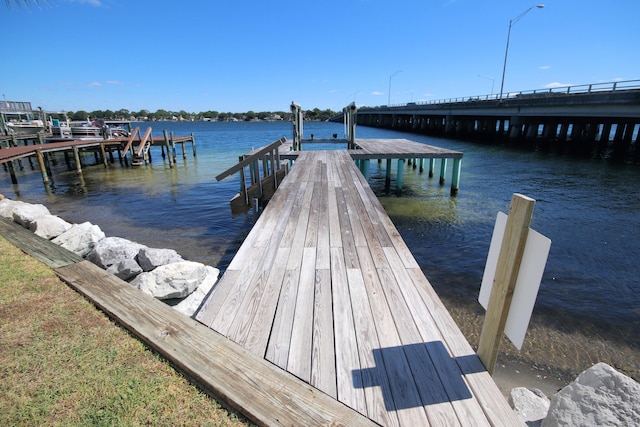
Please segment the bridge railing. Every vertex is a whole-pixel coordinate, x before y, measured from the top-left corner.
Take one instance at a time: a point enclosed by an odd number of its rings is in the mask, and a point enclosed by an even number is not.
[[[578,94],[602,92],[617,92],[627,90],[640,90],[640,79],[635,80],[630,80],[577,85],[559,86],[546,89],[538,89],[515,92],[504,93],[502,99],[508,99],[528,97],[541,97],[559,95]],[[487,95],[469,96],[452,98],[435,100],[430,100],[399,104],[389,105],[389,107],[403,107],[417,105],[452,104],[473,101],[487,101],[500,99],[500,94],[489,94]]]

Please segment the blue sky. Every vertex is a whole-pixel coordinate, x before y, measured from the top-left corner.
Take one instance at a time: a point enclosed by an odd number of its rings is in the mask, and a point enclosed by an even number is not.
[[[28,101],[49,111],[141,109],[198,112],[287,111],[292,100],[306,109],[318,108],[338,110],[354,100],[359,107],[391,104],[490,94],[499,92],[509,22],[536,3],[523,0],[365,0],[295,1],[201,0],[183,1],[151,0],[49,0],[45,5],[26,8],[0,4],[0,18],[4,48],[0,69],[0,93],[6,100]],[[543,9],[534,8],[512,26],[504,92],[538,89],[555,86],[640,79],[640,1],[547,0]]]

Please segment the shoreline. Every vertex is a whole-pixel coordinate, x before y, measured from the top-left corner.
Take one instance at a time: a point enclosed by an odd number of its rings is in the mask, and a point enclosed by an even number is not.
[[[579,374],[599,362],[607,363],[615,369],[637,381],[640,376],[640,351],[631,344],[607,339],[600,327],[583,323],[580,330],[563,328],[562,323],[570,319],[553,319],[547,314],[534,311],[522,350],[517,350],[506,337],[503,339],[493,377],[503,394],[508,397],[512,388],[516,387],[537,388],[550,398],[558,391],[576,379]],[[459,297],[451,297],[438,288],[437,293],[471,345],[476,351],[484,317],[484,309],[475,301],[461,301]],[[589,341],[592,351],[588,352],[579,351]]]
[[[494,373],[494,380],[504,396],[508,397],[512,388],[516,387],[537,388],[550,398],[557,391],[571,382],[583,371],[600,362],[605,362],[626,375],[638,380],[640,371],[640,352],[633,345],[607,340],[604,329],[584,327],[580,324],[581,329],[562,327],[562,319],[555,319],[552,314],[534,310],[532,319],[523,348],[520,352],[504,338]],[[476,301],[455,291],[434,287],[436,292],[474,350],[476,350],[484,316],[484,311]],[[585,342],[591,342],[594,353],[579,353],[579,342],[583,347]],[[563,319],[568,322],[578,323],[576,319]],[[181,247],[171,247],[182,254]]]

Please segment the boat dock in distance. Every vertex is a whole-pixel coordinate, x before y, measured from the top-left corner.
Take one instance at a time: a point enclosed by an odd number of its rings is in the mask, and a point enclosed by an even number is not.
[[[182,156],[186,159],[185,143],[191,142],[193,155],[196,156],[195,135],[185,136],[174,136],[172,132],[160,137],[152,136],[152,130],[149,126],[143,136],[137,127],[128,137],[75,139],[61,138],[48,140],[43,133],[32,134],[0,136],[0,163],[6,167],[10,174],[12,183],[18,184],[14,161],[19,169],[23,168],[22,159],[26,158],[33,169],[32,157],[37,158],[45,187],[49,182],[51,171],[49,164],[49,155],[59,152],[64,153],[67,166],[71,167],[69,153],[73,153],[73,161],[78,174],[82,174],[82,153],[88,151],[93,152],[97,162],[103,163],[105,167],[115,162],[113,153],[117,152],[120,162],[128,163],[127,154],[130,153],[131,165],[140,165],[151,161],[150,146],[162,146],[162,157],[165,158],[165,147],[168,154],[167,158],[170,167],[176,166],[176,144],[182,146]]]
[[[458,159],[462,154],[403,140],[353,140],[357,148],[350,150],[288,151],[296,143],[283,139],[245,156],[232,171],[237,172],[249,169],[252,178],[263,184],[265,180],[254,175],[262,161],[266,173],[269,160],[278,158],[296,159],[285,178],[277,177],[278,187],[223,275],[195,315],[195,319],[236,343],[252,354],[291,374],[291,380],[307,383],[377,424],[386,426],[521,425],[508,403],[437,295],[374,193],[353,157],[358,152],[361,160],[400,156],[403,148],[421,145],[424,151],[409,149],[406,157],[428,158],[427,154]],[[258,404],[248,398],[241,404],[248,413]],[[341,425],[341,420],[328,418],[323,422]],[[255,387],[270,379],[263,377],[255,380]]]

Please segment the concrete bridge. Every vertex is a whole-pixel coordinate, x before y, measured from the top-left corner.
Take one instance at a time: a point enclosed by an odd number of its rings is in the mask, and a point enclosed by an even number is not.
[[[490,142],[519,144],[545,150],[631,162],[640,163],[639,135],[640,123],[640,80],[632,80],[511,93],[507,94],[500,99],[497,95],[489,95],[396,105],[360,108],[357,113],[357,124],[417,133]],[[331,120],[341,120],[341,114]]]

